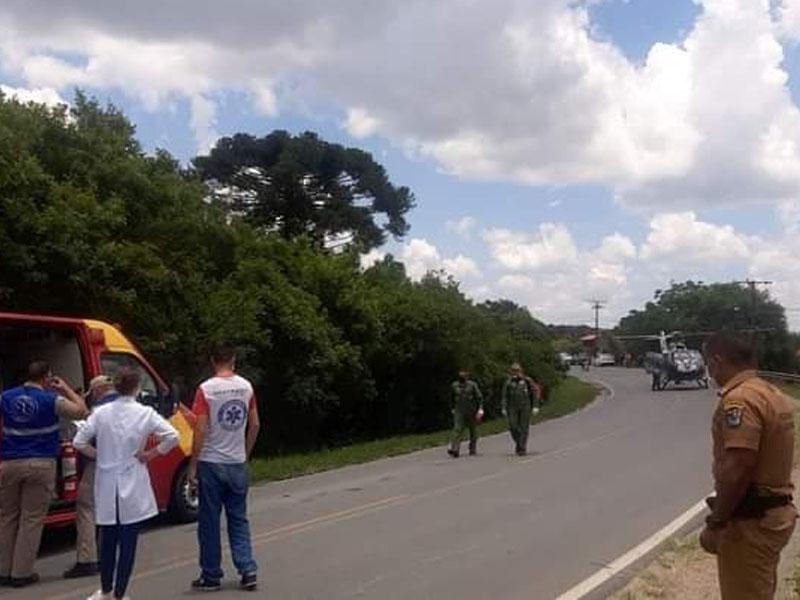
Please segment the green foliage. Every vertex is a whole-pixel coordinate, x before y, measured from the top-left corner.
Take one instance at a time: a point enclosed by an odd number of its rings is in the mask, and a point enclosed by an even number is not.
[[[408,279],[401,264],[390,258],[362,272],[356,250],[335,254],[322,250],[319,236],[358,226],[356,237],[366,248],[380,241],[384,231],[400,236],[407,227],[403,216],[412,203],[409,190],[390,186],[381,167],[364,153],[330,145],[309,134],[294,139],[281,131],[260,140],[241,135],[219,143],[217,153],[195,163],[206,177],[228,151],[233,171],[242,165],[242,147],[274,145],[272,160],[259,155],[257,164],[267,172],[346,172],[358,184],[348,193],[320,176],[302,194],[332,194],[344,216],[324,215],[302,226],[290,225],[302,212],[270,195],[262,211],[239,215],[209,197],[209,190],[194,172],[184,172],[164,150],[147,156],[134,137],[134,127],[114,107],[103,107],[79,94],[69,112],[0,99],[0,304],[3,310],[90,316],[122,324],[166,375],[187,393],[207,372],[205,356],[210,345],[226,339],[240,347],[240,369],[255,381],[265,410],[267,450],[320,448],[402,433],[436,431],[450,424],[448,385],[461,366],[471,369],[485,391],[489,416],[497,414],[500,384],[510,361],[518,360],[549,389],[559,382],[548,332],[526,310],[507,301],[474,306],[453,281],[434,273],[418,283]],[[372,207],[366,212],[347,209],[348,201],[360,205],[369,196]],[[378,231],[372,217],[381,212],[389,223]]]
[[[393,187],[383,167],[374,161],[371,155],[361,150],[328,143],[309,131],[295,137],[284,131],[275,131],[262,138],[241,134],[219,140],[208,156],[197,157],[193,162],[199,176],[211,184],[216,196],[227,204],[232,211],[246,215],[250,222],[266,231],[279,231],[286,239],[309,235],[320,247],[332,238],[351,235],[362,248],[370,249],[383,244],[386,232],[400,238],[409,228],[404,216],[414,205],[413,195],[407,187]],[[387,222],[380,226],[376,221],[378,215]]]
[[[668,290],[656,290],[653,302],[648,302],[642,310],[635,310],[621,320],[616,333],[622,335],[657,334],[661,331],[669,332],[678,331],[688,334],[687,343],[698,348],[702,342],[702,336],[693,337],[689,334],[720,331],[742,331],[744,335],[752,335],[762,368],[785,371],[796,369],[793,337],[788,332],[784,309],[763,290],[756,290],[754,294],[748,287],[733,283],[704,284],[690,281],[683,283],[673,283]],[[656,342],[626,342],[626,347],[640,354],[646,350],[657,350]],[[755,329],[766,329],[761,332],[751,332]]]
[[[358,443],[334,449],[302,453],[294,453],[271,457],[267,459],[258,458],[250,462],[251,473],[254,480],[271,481],[311,474],[353,464],[358,464],[387,457],[395,456],[445,444],[449,438],[450,428],[445,428],[440,431],[417,434],[407,434]],[[552,399],[538,415],[532,419],[534,423],[563,416],[580,409],[593,400],[597,393],[597,389],[588,383],[572,378],[567,378],[554,391]],[[479,433],[482,437],[507,431],[507,421],[503,418],[497,418],[482,423],[479,427]]]

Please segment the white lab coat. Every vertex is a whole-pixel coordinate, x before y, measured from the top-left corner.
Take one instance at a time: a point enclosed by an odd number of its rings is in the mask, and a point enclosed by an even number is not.
[[[146,520],[156,515],[158,510],[147,466],[136,459],[136,453],[145,447],[148,437],[154,434],[159,440],[158,451],[162,454],[169,452],[178,442],[178,434],[172,425],[151,408],[141,404],[132,397],[123,397],[94,410],[76,434],[73,443],[79,451],[91,445],[92,440],[96,440],[97,455],[95,481],[95,520],[98,525],[130,524]],[[119,522],[117,518],[117,502],[119,513]]]

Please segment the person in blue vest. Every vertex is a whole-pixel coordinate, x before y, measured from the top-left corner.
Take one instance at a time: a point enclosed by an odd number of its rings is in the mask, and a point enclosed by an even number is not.
[[[72,420],[84,418],[88,412],[84,400],[61,379],[52,375],[49,365],[41,360],[29,364],[27,381],[24,385],[5,391],[0,397],[0,419],[2,423],[2,441],[0,445],[0,584],[20,588],[37,582],[40,578],[34,571],[42,530],[56,482],[56,460],[60,449],[59,418]]]
[[[81,463],[82,469],[80,482],[78,486],[76,502],[76,530],[77,534],[76,545],[76,562],[71,568],[64,572],[63,577],[69,579],[94,576],[99,573],[97,554],[94,491],[96,464],[94,460],[81,454]],[[91,380],[87,397],[89,408],[93,412],[100,407],[117,399],[119,395],[115,388],[113,379],[107,375],[99,375]],[[77,425],[79,429],[86,421],[81,421]]]

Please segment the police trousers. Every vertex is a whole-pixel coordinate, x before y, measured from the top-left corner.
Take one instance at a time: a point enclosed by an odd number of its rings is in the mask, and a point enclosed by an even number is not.
[[[451,438],[451,450],[458,452],[460,451],[461,442],[465,431],[469,430],[469,449],[471,453],[475,452],[477,448],[478,435],[476,418],[474,413],[460,410],[457,408],[453,411],[454,425]]]
[[[26,578],[33,574],[44,522],[53,495],[56,482],[56,458],[31,458],[29,459],[8,459],[0,462],[0,577]]]
[[[717,557],[720,588],[722,600],[771,600],[774,596],[777,584],[777,569],[781,552],[790,539],[795,526],[796,510],[792,505],[769,510],[766,516],[760,519],[734,520],[727,527],[723,533]]]
[[[96,527],[94,505],[94,486],[96,463],[91,460],[84,460],[81,478],[77,489],[76,510],[76,523],[77,537],[76,546],[78,563],[97,563]]]

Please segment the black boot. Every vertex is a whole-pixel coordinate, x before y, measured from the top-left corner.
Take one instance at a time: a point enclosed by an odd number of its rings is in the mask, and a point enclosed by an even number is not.
[[[458,450],[455,450],[451,448],[447,450],[448,455],[449,455],[453,458],[458,458],[460,454]]]

